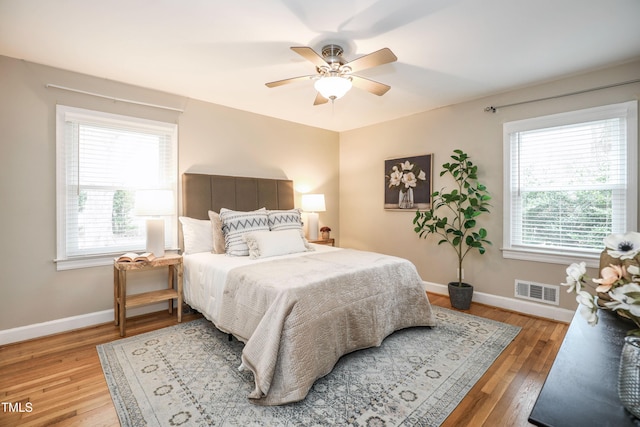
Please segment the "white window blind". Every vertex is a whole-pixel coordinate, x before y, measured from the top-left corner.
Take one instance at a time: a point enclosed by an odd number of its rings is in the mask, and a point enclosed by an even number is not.
[[[505,144],[505,233],[504,252],[506,257],[522,258],[522,251],[594,258],[603,250],[603,239],[607,234],[636,230],[637,166],[637,104],[632,102],[504,124]],[[508,256],[515,254],[511,250],[521,253],[516,256]],[[566,259],[557,259],[564,264]]]
[[[175,200],[177,196],[177,125],[62,106],[57,106],[57,209],[58,269],[75,268],[112,262],[113,255],[129,251],[144,251],[146,239],[145,218],[136,216],[135,211],[136,191],[150,189],[169,190]],[[165,217],[165,247],[177,248],[177,211]]]

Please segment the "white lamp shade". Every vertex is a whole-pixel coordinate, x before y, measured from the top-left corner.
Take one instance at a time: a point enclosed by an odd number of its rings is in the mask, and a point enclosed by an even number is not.
[[[174,213],[174,198],[173,191],[169,190],[164,190],[155,189],[151,190],[138,190],[136,193],[135,214],[138,216],[157,216],[170,215]]]
[[[338,99],[345,95],[352,87],[352,83],[350,79],[345,77],[330,76],[328,77],[323,77],[317,80],[314,84],[315,89],[325,98],[333,100]]]
[[[326,211],[324,194],[303,194],[301,202],[302,206],[302,210],[308,212],[321,212]]]

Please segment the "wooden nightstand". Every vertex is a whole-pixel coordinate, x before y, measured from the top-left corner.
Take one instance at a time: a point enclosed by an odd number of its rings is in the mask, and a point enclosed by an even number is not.
[[[309,240],[310,243],[313,243],[325,245],[335,246],[335,240],[334,238],[331,238],[327,239],[323,239],[313,240]]]
[[[134,307],[168,300],[168,309],[169,313],[173,313],[173,299],[177,299],[177,312],[178,322],[181,322],[182,315],[183,263],[183,259],[181,255],[175,254],[166,254],[165,256],[157,258],[149,262],[120,262],[114,261],[114,319],[115,325],[120,327],[120,336],[125,336],[126,330],[126,309]],[[139,271],[152,269],[168,267],[168,288],[144,293],[127,296],[126,291],[126,275],[128,271]]]

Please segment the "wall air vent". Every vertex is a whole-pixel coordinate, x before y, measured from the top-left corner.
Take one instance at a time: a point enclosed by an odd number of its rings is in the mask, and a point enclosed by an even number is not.
[[[559,305],[559,295],[560,287],[556,285],[543,284],[516,279],[515,282],[515,297],[550,304]]]

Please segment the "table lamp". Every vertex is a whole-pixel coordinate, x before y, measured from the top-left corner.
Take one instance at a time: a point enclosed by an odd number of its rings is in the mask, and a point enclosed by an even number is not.
[[[318,226],[319,216],[317,212],[322,212],[326,211],[325,204],[324,194],[303,194],[301,202],[302,206],[302,210],[308,213],[308,240],[317,240],[319,231]]]
[[[165,222],[163,216],[174,214],[174,200],[173,191],[169,190],[138,190],[136,194],[135,212],[137,216],[143,216],[148,217],[146,221],[146,252],[151,252],[157,257],[164,257],[165,249]]]

